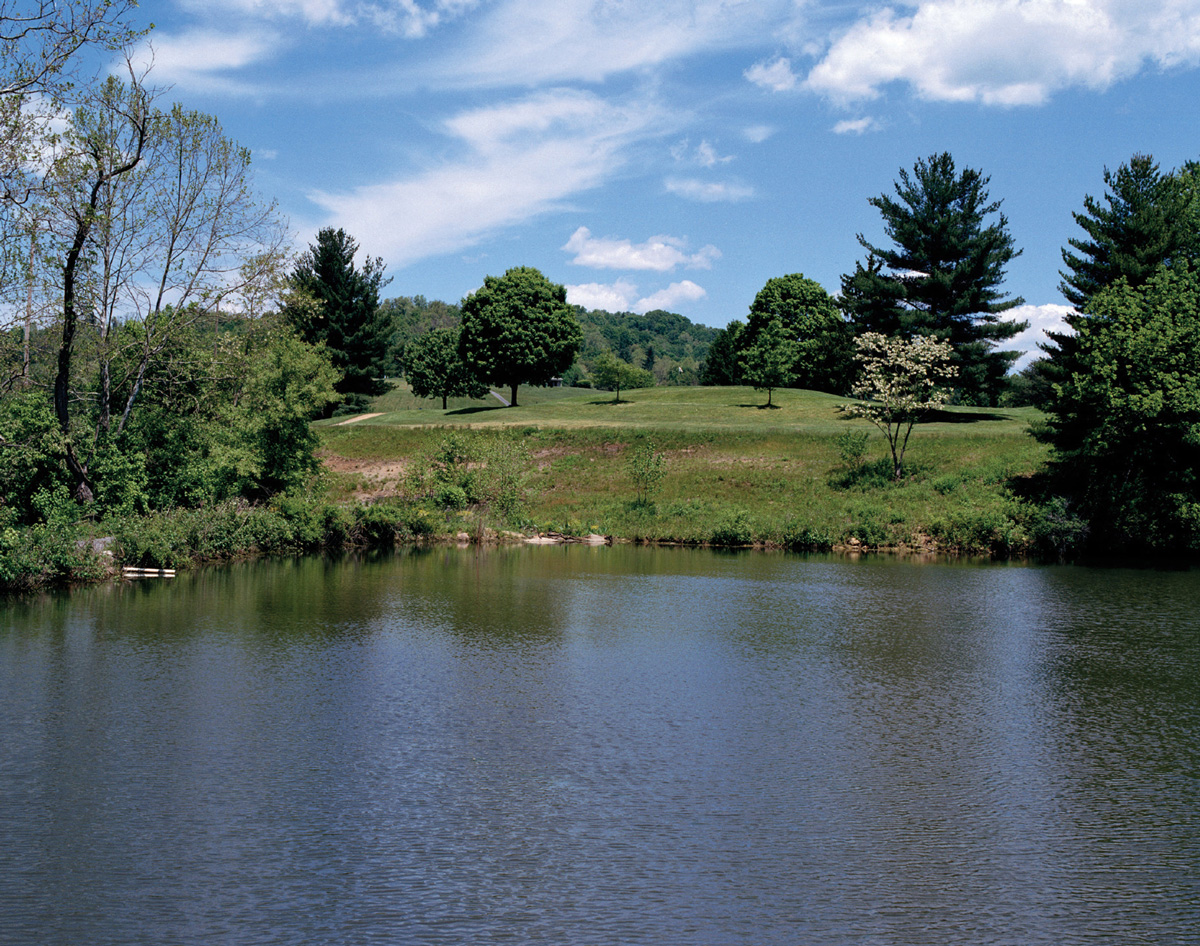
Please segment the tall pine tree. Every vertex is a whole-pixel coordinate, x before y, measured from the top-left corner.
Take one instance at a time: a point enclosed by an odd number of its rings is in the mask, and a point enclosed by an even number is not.
[[[359,244],[341,229],[323,228],[312,245],[299,258],[290,279],[292,294],[283,310],[305,341],[312,343],[324,342],[342,376],[335,388],[342,395],[378,395],[389,387],[383,380],[392,330],[392,321],[387,311],[380,308],[379,292],[390,280],[384,278],[384,264],[380,258],[366,258],[361,269],[355,268],[354,259]]]
[[[842,304],[859,335],[869,332],[906,337],[929,336],[952,344],[960,398],[968,402],[994,404],[1004,386],[1004,376],[1019,354],[995,348],[1025,328],[1026,324],[1000,318],[1001,314],[1023,303],[1021,298],[1004,298],[1002,285],[1006,266],[1021,251],[1016,248],[999,201],[991,202],[987,188],[989,179],[970,167],[959,173],[949,152],[918,160],[911,174],[902,168],[894,197],[885,193],[868,201],[880,211],[891,247],[877,247],[859,235],[859,242],[868,252],[868,260],[842,279]]]

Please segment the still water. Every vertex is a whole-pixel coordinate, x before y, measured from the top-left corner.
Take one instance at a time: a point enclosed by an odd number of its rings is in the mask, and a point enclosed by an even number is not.
[[[1200,913],[1200,573],[910,563],[672,550],[569,548],[434,550],[338,564],[315,559],[241,566],[0,606],[0,943],[7,944],[1042,944],[1196,943]]]

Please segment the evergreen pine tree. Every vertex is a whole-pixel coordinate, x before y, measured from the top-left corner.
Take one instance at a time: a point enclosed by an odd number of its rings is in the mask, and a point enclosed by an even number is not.
[[[392,321],[387,311],[380,308],[379,292],[386,283],[382,259],[368,257],[360,270],[353,263],[359,244],[341,229],[324,228],[318,232],[317,240],[298,260],[290,279],[293,295],[285,306],[285,313],[306,342],[313,343],[324,342],[342,378],[335,387],[340,394],[377,396],[389,387],[383,380],[392,330]]]
[[[944,152],[916,162],[912,174],[902,168],[894,197],[885,194],[868,199],[880,212],[893,247],[876,247],[859,234],[858,240],[868,252],[868,261],[842,280],[843,305],[859,335],[868,332],[909,337],[924,334],[952,344],[961,398],[969,402],[994,403],[1003,387],[1005,373],[1018,356],[1016,351],[996,351],[995,346],[1022,331],[1027,325],[999,317],[1025,300],[1005,297],[1000,288],[1008,262],[1019,255],[998,201],[991,202],[987,189],[989,179],[970,167],[958,174],[951,154]]]

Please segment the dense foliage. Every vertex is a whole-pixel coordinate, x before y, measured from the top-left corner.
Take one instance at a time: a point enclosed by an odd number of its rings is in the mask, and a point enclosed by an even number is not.
[[[290,278],[292,296],[283,310],[306,342],[325,344],[341,376],[335,388],[343,395],[377,395],[387,390],[386,375],[392,338],[392,323],[388,313],[380,307],[379,292],[385,284],[383,260],[368,257],[359,269],[353,261],[359,246],[343,229],[320,229],[316,241],[298,258]]]
[[[874,246],[860,234],[858,240],[868,252],[868,260],[842,279],[842,302],[859,335],[869,332],[906,337],[925,335],[947,342],[953,347],[959,398],[967,403],[995,404],[1003,388],[1005,375],[1019,353],[996,350],[996,346],[1026,328],[1025,324],[999,318],[1002,313],[1024,302],[1019,298],[1005,298],[1001,288],[1007,264],[1020,253],[1009,233],[1007,219],[987,191],[988,178],[970,167],[959,173],[949,152],[916,161],[912,174],[902,168],[894,197],[884,194],[868,200],[880,212],[891,247]]]
[[[470,366],[464,363],[459,351],[459,330],[455,328],[435,328],[412,340],[405,346],[402,367],[415,396],[441,398],[443,410],[447,409],[448,397],[480,398],[487,396],[488,389],[478,378]]]
[[[1090,546],[1097,550],[1200,550],[1200,274],[1185,261],[1170,267],[1161,266],[1140,288],[1121,278],[1092,297],[1083,318],[1076,321],[1075,345],[1054,355],[1061,380],[1054,388],[1048,407],[1048,422],[1037,434],[1054,448],[1050,470],[1055,491],[1068,499],[1090,527]]]
[[[565,288],[548,280],[539,270],[529,267],[513,267],[501,277],[487,276],[482,287],[463,301],[460,355],[481,379],[510,388],[510,406],[517,406],[517,392],[520,384],[545,385],[570,367],[579,349],[582,335],[574,310],[566,303]]]
[[[833,298],[815,281],[796,273],[770,279],[758,293],[750,307],[746,328],[739,340],[740,360],[744,364],[751,351],[760,348],[758,335],[777,323],[791,342],[789,349],[791,361],[786,382],[771,386],[791,386],[834,393],[845,393],[853,372],[850,328]],[[775,377],[783,377],[773,370]]]

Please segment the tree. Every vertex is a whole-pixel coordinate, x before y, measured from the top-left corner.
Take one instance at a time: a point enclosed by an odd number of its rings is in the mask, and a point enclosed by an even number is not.
[[[482,287],[463,301],[460,352],[464,361],[488,382],[510,387],[510,406],[517,407],[517,391],[520,384],[544,385],[571,366],[582,340],[582,333],[573,309],[566,302],[565,287],[551,282],[537,269],[529,267],[510,268],[502,277],[487,276]]]
[[[592,368],[592,377],[598,388],[615,391],[615,403],[620,403],[620,393],[622,388],[631,389],[651,387],[655,385],[654,375],[648,370],[638,368],[618,358],[610,351],[604,351],[594,362]]]
[[[1054,386],[1045,426],[1037,430],[1038,438],[1051,445],[1050,474],[1058,493],[1071,498],[1089,524],[1092,544],[1100,550],[1194,550],[1200,547],[1200,356],[1200,273],[1184,260],[1170,267],[1162,266],[1141,286],[1134,287],[1124,277],[1092,296],[1080,320],[1070,356],[1059,355],[1062,380]]]
[[[842,407],[850,417],[864,417],[883,432],[891,450],[894,478],[898,480],[902,477],[902,463],[912,429],[931,411],[943,407],[951,393],[946,383],[954,378],[956,370],[952,363],[952,349],[949,343],[919,335],[911,339],[884,336],[878,333],[866,333],[855,340],[861,373],[851,393],[864,401]]]
[[[944,152],[916,162],[912,174],[902,168],[894,197],[885,194],[868,200],[883,216],[885,232],[895,248],[876,247],[859,234],[857,239],[868,252],[868,260],[842,279],[842,303],[858,334],[873,333],[911,337],[925,335],[951,344],[958,373],[960,398],[977,403],[994,403],[1003,389],[1005,374],[1019,353],[994,350],[996,345],[1023,330],[1027,324],[999,319],[1000,314],[1024,302],[1019,298],[1005,299],[1000,288],[1008,262],[1018,255],[999,201],[991,202],[987,189],[989,178],[968,167],[958,174],[951,154]]]
[[[459,330],[450,328],[442,328],[429,331],[408,343],[404,353],[404,372],[416,397],[441,397],[442,409],[446,410],[449,397],[483,398],[487,396],[489,390],[470,370],[459,354]]]
[[[283,234],[273,206],[256,200],[249,174],[250,153],[227,139],[215,118],[176,107],[169,112],[158,111],[141,77],[131,72],[129,83],[110,76],[72,116],[48,175],[40,213],[46,223],[46,243],[60,281],[62,329],[52,403],[66,442],[66,458],[79,500],[89,500],[95,488],[88,459],[110,438],[120,438],[142,396],[146,380],[156,362],[169,358],[174,338],[201,320],[216,319],[225,300],[252,292],[250,285],[273,276]],[[81,330],[95,360],[94,375],[75,371],[76,348]]]
[[[1141,288],[1162,266],[1200,257],[1200,167],[1191,161],[1176,172],[1163,174],[1150,155],[1136,154],[1114,172],[1105,167],[1103,176],[1106,192],[1101,200],[1085,194],[1083,212],[1072,215],[1087,236],[1070,239],[1061,254],[1067,270],[1061,272],[1060,292],[1077,310],[1064,318],[1072,331],[1047,332],[1048,341],[1041,346],[1047,355],[1045,370],[1048,383],[1063,383],[1074,368],[1079,328],[1089,317],[1089,301],[1122,278],[1130,288]]]
[[[746,330],[739,343],[744,350],[754,346],[758,336],[765,326],[778,319],[794,343],[792,350],[794,359],[788,385],[817,390],[843,392],[852,370],[849,326],[837,305],[820,284],[798,273],[768,280],[751,305]]]
[[[36,230],[36,215],[29,212],[42,188],[43,154],[54,135],[53,123],[62,111],[79,102],[75,88],[82,51],[89,47],[107,50],[122,49],[139,35],[125,23],[135,3],[130,0],[0,0],[0,238],[0,290],[7,287],[10,278],[20,278],[29,259],[21,259],[20,248]]]
[[[390,281],[384,277],[384,265],[381,259],[367,257],[360,270],[353,263],[359,244],[342,230],[326,227],[318,231],[317,240],[297,260],[289,282],[296,296],[286,301],[285,312],[306,342],[325,344],[342,376],[336,387],[340,394],[374,396],[389,389],[384,377],[388,361],[392,324],[388,312],[380,307],[379,291]],[[318,305],[305,304],[310,300]]]
[[[741,384],[741,369],[738,362],[739,340],[746,326],[743,322],[734,319],[725,329],[721,329],[711,343],[705,356],[700,378],[701,385],[709,386],[729,386]]]
[[[1083,212],[1073,212],[1073,218],[1087,236],[1070,238],[1061,255],[1066,266],[1059,288],[1066,300],[1082,312],[1092,297],[1121,277],[1134,289],[1146,283],[1161,264],[1195,256],[1200,238],[1197,226],[1200,210],[1194,165],[1188,165],[1179,173],[1162,174],[1150,155],[1136,154],[1113,173],[1105,167],[1103,176],[1106,192],[1102,201],[1085,194]]]
[[[767,408],[772,407],[772,393],[775,388],[789,385],[794,380],[794,368],[797,358],[798,344],[781,317],[777,315],[761,323],[749,345],[743,348],[740,363],[742,377],[757,390],[765,390],[768,394]],[[749,336],[749,328],[745,334]]]

